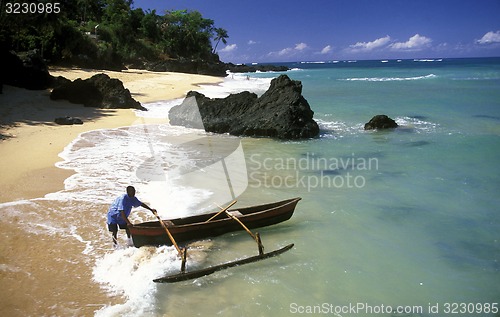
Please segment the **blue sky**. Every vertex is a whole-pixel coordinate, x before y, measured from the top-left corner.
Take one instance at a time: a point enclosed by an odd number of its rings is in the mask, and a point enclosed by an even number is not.
[[[229,36],[227,45],[219,44],[218,53],[223,61],[237,63],[295,61],[313,61],[365,59],[421,58],[469,57],[500,56],[500,0],[427,0],[423,1],[405,0],[311,0],[307,1],[287,0],[134,0],[134,6],[145,9],[156,9],[158,14],[163,14],[165,10],[197,10],[205,17],[215,21],[215,26],[225,28],[228,32]]]

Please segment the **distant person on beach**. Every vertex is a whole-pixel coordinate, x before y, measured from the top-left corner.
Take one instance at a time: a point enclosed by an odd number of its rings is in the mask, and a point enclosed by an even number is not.
[[[156,210],[151,208],[145,204],[140,201],[135,195],[136,192],[134,186],[128,186],[126,189],[127,193],[119,196],[114,201],[110,206],[108,210],[107,217],[108,230],[112,233],[113,242],[116,247],[117,243],[117,237],[118,227],[121,229],[125,229],[127,234],[128,239],[130,239],[130,232],[127,226],[132,226],[132,223],[128,220],[128,216],[130,215],[132,207],[138,207],[140,206],[147,209],[151,211],[155,214]]]

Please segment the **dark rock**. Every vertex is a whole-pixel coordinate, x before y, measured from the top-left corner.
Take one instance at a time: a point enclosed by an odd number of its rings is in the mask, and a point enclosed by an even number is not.
[[[87,80],[83,80],[79,78],[72,82],[70,81],[59,86],[53,89],[50,96],[51,100],[59,100],[63,99],[76,104],[82,104],[87,107],[98,107],[102,104],[103,98],[102,94],[97,87]]]
[[[141,104],[131,97],[130,91],[124,87],[120,80],[111,78],[105,74],[97,74],[88,79],[77,79],[72,82],[71,81],[59,78],[57,80],[60,84],[58,87],[54,88],[50,96],[54,100],[64,99],[74,103],[82,104],[87,107],[114,108],[130,108],[142,110],[147,110]]]
[[[175,60],[167,60],[148,63],[145,63],[145,68],[150,71],[165,72],[177,72],[206,75],[222,77],[226,77],[226,68],[225,63],[219,62],[211,62],[203,60],[193,60],[180,58]]]
[[[68,117],[60,117],[55,119],[54,122],[61,125],[68,125],[79,124],[83,124],[83,122],[80,118],[72,117],[66,116]]]
[[[258,72],[256,71],[265,72],[282,72],[290,70],[290,68],[286,66],[278,66],[265,64],[249,65],[244,64],[236,65],[231,63],[227,63],[226,65],[226,69],[233,73],[237,73]]]
[[[53,78],[49,73],[48,68],[45,62],[38,53],[37,51],[32,51],[19,55],[5,49],[0,49],[0,81],[4,84],[34,90],[41,90],[46,89],[52,86]]]
[[[207,132],[228,133],[233,135],[274,137],[281,139],[296,139],[316,137],[319,133],[319,127],[313,119],[313,113],[306,99],[301,95],[302,89],[301,82],[291,80],[287,75],[283,75],[272,80],[270,87],[259,99],[256,94],[247,91],[231,95],[223,99],[210,99],[197,92],[189,92],[186,98],[181,105],[172,108],[169,114],[170,124],[198,128],[204,128]]]
[[[263,65],[244,65],[246,64],[238,65],[221,62],[217,57],[210,60],[194,59],[188,59],[182,58],[150,62],[141,60],[137,60],[128,66],[139,69],[146,69],[150,71],[165,72],[179,72],[224,77],[227,75],[227,71],[234,73],[257,72],[257,71],[266,72],[272,71],[281,72],[289,70],[289,68],[285,66]]]
[[[381,129],[390,129],[397,128],[398,124],[392,119],[385,115],[375,115],[369,122],[364,125],[364,129],[366,130]]]

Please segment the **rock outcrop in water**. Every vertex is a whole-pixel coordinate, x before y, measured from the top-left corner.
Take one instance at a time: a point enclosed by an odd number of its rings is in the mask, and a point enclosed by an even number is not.
[[[364,129],[366,130],[370,130],[377,129],[377,130],[384,129],[390,129],[397,128],[398,124],[392,119],[385,115],[375,115],[369,122],[364,125]]]
[[[59,84],[51,93],[50,98],[54,100],[64,99],[73,103],[82,104],[87,107],[95,107],[111,109],[122,108],[130,108],[142,110],[147,110],[139,102],[132,98],[129,90],[125,88],[120,80],[112,78],[105,74],[97,74],[86,80],[78,79],[72,81],[62,78],[58,78]]]
[[[224,133],[240,136],[257,136],[272,137],[282,139],[299,139],[316,137],[319,133],[319,126],[313,119],[313,112],[305,98],[301,95],[302,89],[302,82],[291,80],[287,75],[282,75],[271,81],[270,88],[259,98],[256,94],[245,91],[237,94],[233,94],[223,99],[212,99],[192,90],[181,105],[172,108],[169,114],[170,124],[199,128],[204,128],[207,132]]]

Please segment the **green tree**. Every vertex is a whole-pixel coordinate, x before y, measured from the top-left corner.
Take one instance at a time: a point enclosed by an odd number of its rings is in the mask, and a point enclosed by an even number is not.
[[[165,14],[162,29],[163,37],[162,44],[165,53],[175,57],[200,58],[207,58],[211,53],[211,45],[210,40],[212,36],[214,20],[203,18],[200,12],[196,11],[178,10],[176,11],[169,11]]]
[[[142,32],[146,38],[154,42],[157,42],[160,38],[160,30],[159,26],[161,21],[161,18],[156,14],[156,10],[151,10],[153,11],[146,12],[146,13],[142,19],[141,24],[141,28]]]
[[[200,12],[184,10],[168,11],[159,16],[155,10],[144,12],[141,8],[133,9],[133,0],[57,0],[60,5],[60,14],[25,14],[17,15],[5,13],[5,0],[0,2],[0,47],[15,50],[19,52],[35,49],[39,50],[44,58],[54,62],[67,61],[74,64],[83,63],[104,65],[121,60],[132,62],[156,59],[160,56],[165,57],[214,60],[216,50],[221,41],[226,45],[228,36],[226,30],[214,27],[214,21],[203,17]],[[38,0],[37,3],[54,3],[49,0]],[[98,24],[97,39],[91,36],[95,31]],[[212,50],[212,38],[216,46]],[[12,0],[12,2],[21,2],[21,0]]]
[[[217,28],[213,31],[215,31],[216,35],[214,39],[216,42],[216,44],[213,50],[213,53],[215,53],[218,45],[222,40],[223,44],[227,44],[227,38],[229,38],[227,30],[226,30],[222,28]]]

